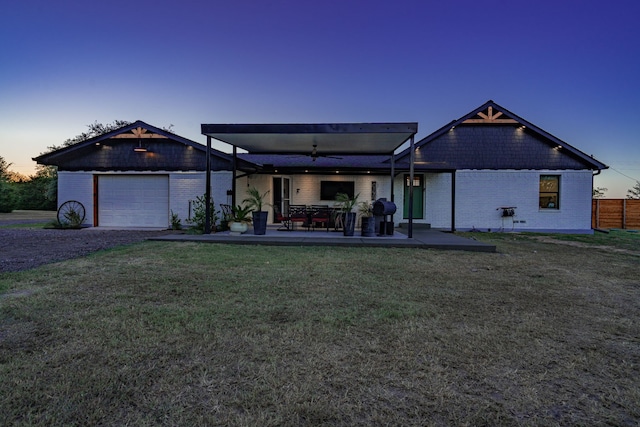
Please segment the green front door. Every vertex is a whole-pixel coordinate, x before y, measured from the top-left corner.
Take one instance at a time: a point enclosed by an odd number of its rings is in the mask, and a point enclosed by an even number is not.
[[[413,186],[413,219],[424,219],[424,175],[414,175]],[[409,216],[409,195],[410,175],[405,173],[404,180],[404,195],[403,218],[408,220]]]

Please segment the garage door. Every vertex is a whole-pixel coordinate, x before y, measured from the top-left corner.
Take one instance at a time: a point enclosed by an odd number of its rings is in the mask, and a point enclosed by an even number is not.
[[[168,227],[169,193],[169,180],[167,175],[122,175],[120,176],[98,176],[98,226],[123,227]]]

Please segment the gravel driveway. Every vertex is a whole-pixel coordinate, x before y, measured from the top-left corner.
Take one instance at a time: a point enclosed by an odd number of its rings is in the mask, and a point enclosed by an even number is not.
[[[176,233],[170,230],[158,231],[120,230],[100,230],[91,228],[79,230],[70,230],[31,228],[0,228],[0,272],[19,271],[34,268],[41,265],[83,256],[93,252],[121,245],[139,242],[154,236]]]

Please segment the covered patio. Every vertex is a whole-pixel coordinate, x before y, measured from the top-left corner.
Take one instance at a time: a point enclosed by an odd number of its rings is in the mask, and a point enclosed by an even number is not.
[[[381,198],[394,202],[394,181],[396,174],[394,152],[407,141],[412,149],[418,126],[416,122],[401,123],[344,123],[322,124],[201,124],[201,131],[207,138],[207,150],[211,150],[211,143],[213,139],[231,144],[233,151],[233,163],[231,197],[231,205],[236,206],[243,198],[244,191],[239,191],[238,179],[244,178],[262,192],[271,191],[275,211],[276,206],[282,212],[291,205],[300,204],[314,205],[330,201],[324,188],[343,182],[352,193],[363,194],[362,200],[375,200]],[[413,238],[413,220],[410,215],[407,226],[407,237]],[[210,168],[207,166],[206,195],[210,194]],[[409,162],[409,173],[413,179],[413,157]],[[413,195],[411,191],[408,198],[411,207],[413,202]],[[210,232],[212,224],[207,224],[206,233]],[[248,153],[238,153],[238,148]],[[352,178],[345,182],[343,176]],[[297,180],[294,186],[291,177]],[[312,184],[313,191],[308,190]]]

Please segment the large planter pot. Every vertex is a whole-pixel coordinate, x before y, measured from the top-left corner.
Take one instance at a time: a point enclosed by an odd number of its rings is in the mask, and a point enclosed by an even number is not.
[[[254,235],[262,235],[266,234],[267,223],[268,213],[267,211],[260,211],[256,212],[252,212],[253,219]]]
[[[244,233],[248,230],[248,224],[244,222],[229,222],[229,227],[231,234],[234,234],[238,235]]]
[[[352,236],[354,235],[356,220],[356,213],[354,212],[351,212],[344,214],[344,223],[343,230],[344,236]]]
[[[375,237],[376,235],[375,224],[375,218],[373,217],[362,217],[361,220],[361,235],[364,237]]]

